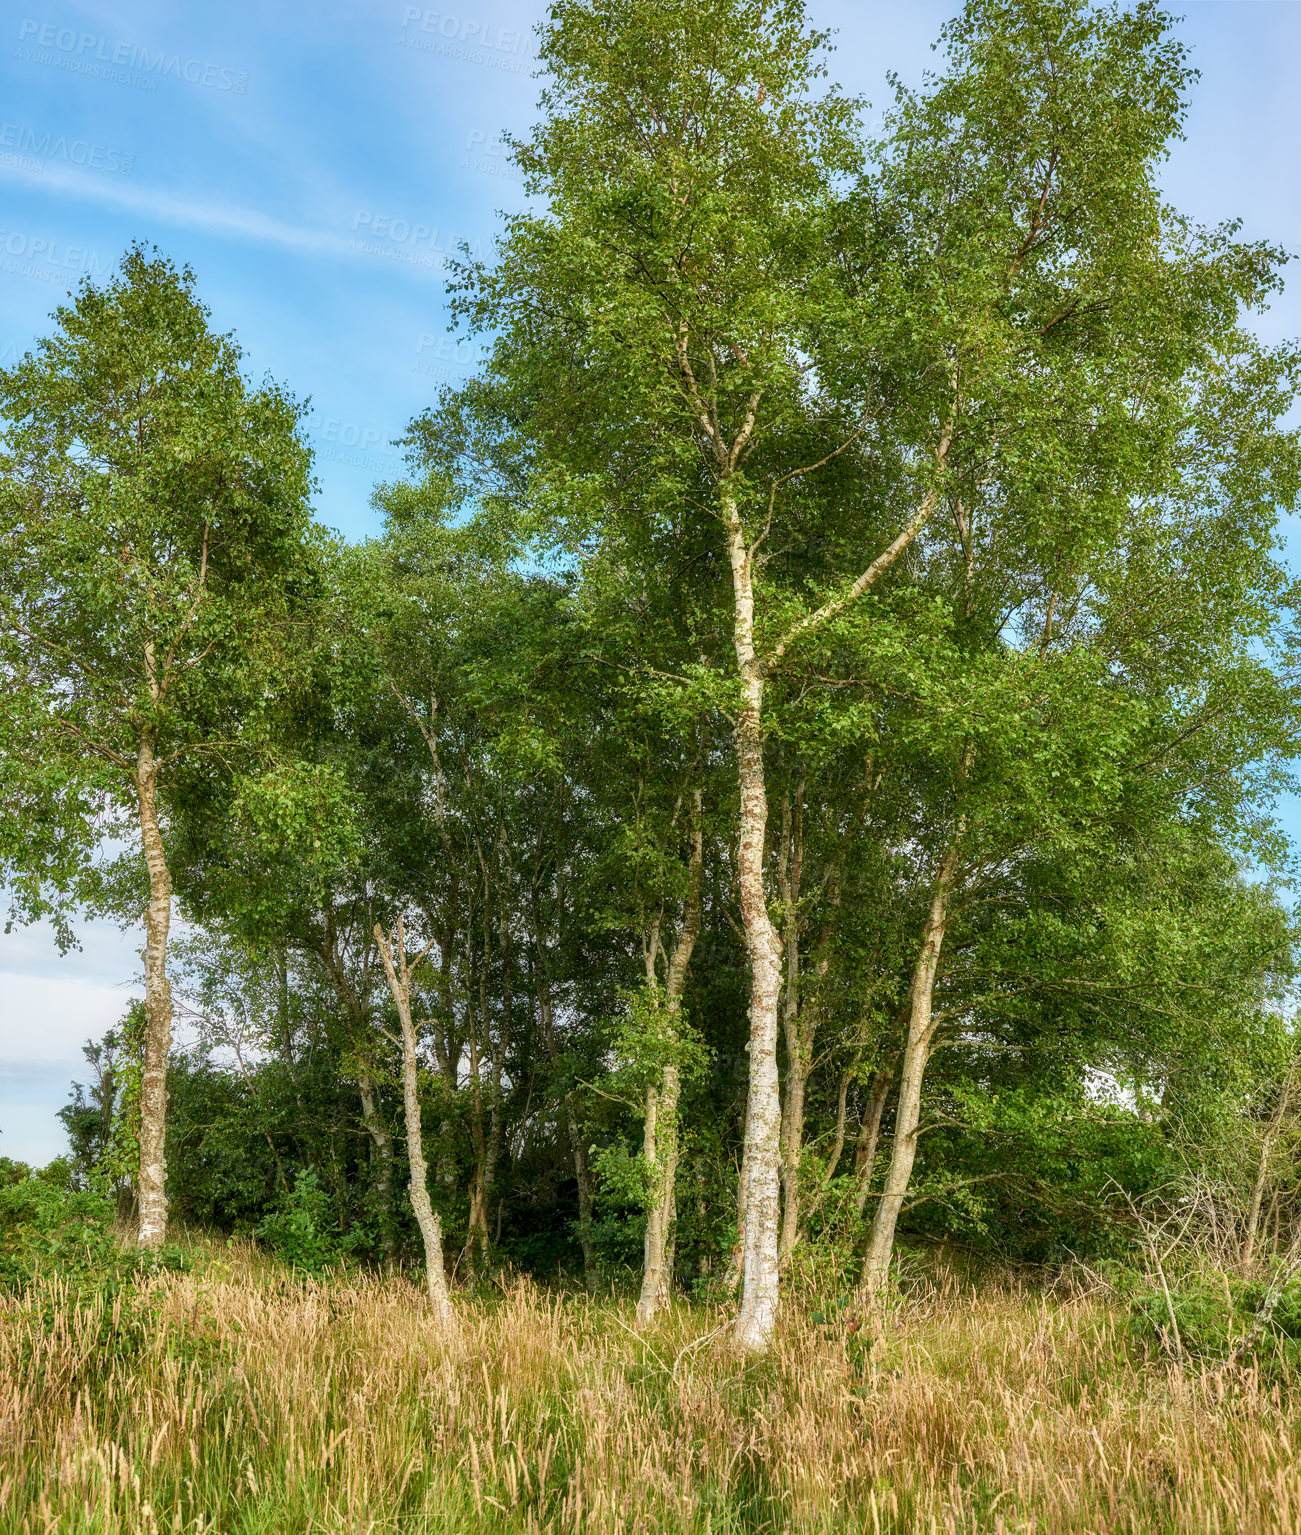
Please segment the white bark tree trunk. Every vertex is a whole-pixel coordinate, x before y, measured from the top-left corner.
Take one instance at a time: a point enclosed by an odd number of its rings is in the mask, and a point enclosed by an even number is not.
[[[418,1068],[417,1041],[411,1014],[410,995],[411,968],[407,960],[401,919],[396,929],[397,956],[379,924],[374,930],[399,1018],[403,1056],[403,1090],[412,1206],[425,1249],[427,1286],[432,1309],[441,1329],[450,1333],[456,1327],[445,1274],[440,1220],[430,1201],[427,1184],[427,1167],[423,1151],[421,1112],[418,1095]]]
[[[644,1245],[643,1281],[636,1316],[642,1326],[671,1304],[673,1238],[676,1218],[676,1174],[679,1157],[678,1105],[680,1092],[680,1070],[670,1061],[664,1067],[659,1084],[652,1084],[647,1091],[643,1152],[654,1183],[654,1201],[648,1211]],[[688,894],[681,930],[668,964],[665,983],[665,1007],[672,1026],[679,1017],[688,968],[701,925],[703,853],[702,793],[698,788],[693,792]],[[649,984],[657,985],[653,968],[658,938],[649,951]]]
[[[723,504],[734,590],[734,642],[741,685],[741,706],[735,726],[740,800],[738,863],[739,900],[751,972],[749,1051],[749,1087],[746,1134],[747,1185],[743,1258],[743,1296],[736,1327],[736,1342],[748,1352],[765,1352],[776,1322],[778,1301],[778,1244],[781,1110],[777,1050],[783,952],[769,912],[763,878],[768,814],[763,746],[764,668],[755,648],[753,570],[738,510],[726,495]]]
[[[363,1121],[372,1145],[376,1165],[375,1188],[380,1204],[381,1240],[385,1268],[390,1270],[396,1265],[396,1247],[392,1219],[391,1198],[392,1176],[392,1151],[391,1136],[381,1120],[376,1104],[373,1081],[363,1073],[359,1078],[359,1091],[362,1108]]]
[[[138,1248],[158,1250],[166,1239],[168,1213],[165,1158],[167,1091],[166,1074],[171,1041],[172,1009],[170,982],[165,969],[170,918],[171,882],[157,815],[157,769],[152,732],[145,730],[139,736],[135,776],[143,850],[149,881],[144,959],[146,1023],[140,1097]],[[152,679],[152,654],[147,657]]]
[[[932,895],[911,989],[909,1025],[903,1055],[891,1159],[880,1201],[872,1225],[860,1283],[870,1299],[877,1296],[889,1272],[899,1214],[902,1210],[915,1160],[924,1072],[934,1036],[933,1001],[935,981],[949,918],[949,904],[959,860],[960,829],[946,850],[932,888]]]

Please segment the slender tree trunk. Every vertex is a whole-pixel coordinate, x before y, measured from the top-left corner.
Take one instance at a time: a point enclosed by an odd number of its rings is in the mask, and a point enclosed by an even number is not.
[[[648,1089],[644,1137],[644,1155],[655,1179],[655,1196],[647,1215],[644,1249],[643,1280],[636,1314],[638,1323],[644,1325],[670,1306],[672,1278],[670,1256],[676,1212],[675,1182],[678,1157],[677,1113],[680,1084],[679,1068],[669,1063],[664,1068],[660,1085]]]
[[[424,1243],[428,1292],[435,1318],[444,1331],[452,1331],[455,1321],[451,1306],[444,1265],[440,1219],[431,1206],[427,1184],[427,1168],[424,1156],[418,1086],[417,1042],[410,1007],[410,968],[406,956],[402,924],[399,918],[396,932],[397,952],[395,956],[383,929],[377,924],[374,930],[399,1018],[403,1056],[403,1087],[410,1180],[409,1190],[413,1211]]]
[[[783,1210],[779,1249],[779,1267],[784,1271],[800,1237],[802,1210],[801,1169],[808,1086],[818,1023],[816,991],[811,1006],[801,984],[800,947],[802,924],[799,914],[803,865],[803,807],[805,783],[801,776],[793,807],[783,814],[784,832],[788,834],[788,854],[784,855],[781,872],[783,898],[788,914],[786,933],[786,982],[783,1021],[787,1058],[786,1086],[782,1096],[782,1168]],[[841,889],[843,848],[835,853],[829,874],[828,907],[815,949],[814,980],[821,984],[829,970]],[[845,1095],[849,1081],[842,1081],[838,1120],[838,1143],[824,1186],[829,1181],[843,1145]]]
[[[140,1093],[139,1173],[139,1225],[137,1241],[140,1249],[157,1249],[165,1242],[167,1229],[166,1162],[167,1067],[171,1041],[172,1011],[171,990],[165,967],[170,919],[171,881],[158,821],[154,740],[151,730],[140,732],[135,775],[143,849],[149,880],[149,897],[146,911],[144,1056]],[[153,681],[152,647],[147,652],[147,668]]]
[[[593,1236],[594,1188],[586,1146],[584,1146],[571,1094],[566,1099],[567,1119],[575,1169],[579,1211],[578,1234],[584,1262],[584,1283],[588,1294],[595,1293],[597,1282],[597,1267]]]
[[[381,1240],[385,1269],[392,1270],[396,1263],[396,1241],[393,1227],[391,1195],[392,1181],[392,1149],[391,1138],[378,1113],[372,1080],[364,1073],[358,1078],[363,1121],[372,1145],[376,1170],[375,1187],[380,1204]]]
[[[924,1072],[934,1035],[933,1006],[934,987],[949,917],[949,902],[958,867],[961,825],[947,849],[937,873],[911,989],[909,1025],[903,1057],[891,1161],[870,1234],[862,1272],[862,1285],[869,1296],[877,1295],[889,1271],[899,1214],[903,1207],[915,1159]]]
[[[788,1068],[782,1106],[783,1112],[782,1161],[781,1174],[783,1194],[782,1215],[778,1256],[780,1269],[784,1272],[798,1239],[801,1214],[800,1169],[808,1071],[802,1036],[797,1020],[792,1020],[787,1031]]]
[[[847,1132],[847,1106],[851,1075],[848,1071],[841,1078],[839,1085],[836,1118],[832,1144],[819,1186],[803,1217],[806,1221],[821,1211],[826,1201],[844,1150]]]
[[[865,1107],[855,1151],[855,1183],[854,1206],[859,1219],[863,1216],[869,1192],[877,1155],[882,1117],[893,1081],[893,1061],[887,1068],[878,1073],[874,1080],[868,1102]]]
[[[654,1199],[648,1211],[644,1245],[643,1281],[636,1314],[639,1325],[648,1323],[671,1303],[673,1253],[676,1219],[676,1174],[679,1157],[678,1105],[680,1093],[680,1068],[672,1061],[665,1063],[659,1085],[648,1087],[644,1135],[644,1157],[653,1177]],[[689,890],[682,928],[668,965],[665,986],[665,1004],[671,1027],[678,1021],[689,963],[701,926],[703,853],[702,794],[698,788],[693,795]],[[652,967],[649,982],[656,985]]]
[[[763,719],[765,671],[755,647],[753,573],[740,516],[730,493],[725,490],[722,501],[734,590],[734,643],[742,692],[736,728],[739,797],[738,892],[751,974],[749,1013],[749,1088],[746,1129],[747,1181],[742,1303],[736,1326],[736,1341],[748,1352],[766,1351],[777,1317],[779,1272],[778,1257],[781,1110],[777,1050],[783,952],[769,912],[764,879],[767,814]]]
[[[1291,1094],[1295,1065],[1289,1069],[1275,1110],[1263,1134],[1259,1159],[1242,1247],[1240,1260],[1243,1278],[1250,1277],[1264,1194],[1268,1179],[1271,1152],[1286,1112]]]
[[[799,908],[802,872],[802,803],[804,786],[801,780],[792,808],[789,794],[783,795],[779,878],[785,911],[785,989],[781,1016],[786,1047],[785,1089],[782,1095],[781,1150],[782,1221],[778,1253],[779,1269],[784,1270],[796,1242],[800,1216],[799,1176],[805,1113],[806,1086],[811,1064],[811,1041],[806,1041],[800,1013],[800,928]]]
[[[504,904],[499,907],[499,947],[503,966],[502,1025],[495,1038],[489,1040],[490,1079],[489,1084],[489,1130],[484,1157],[481,1202],[483,1211],[483,1249],[485,1261],[488,1255],[487,1212],[494,1191],[504,1138],[505,1120],[502,1086],[506,1053],[509,1049],[513,1022],[513,950],[507,926],[507,916]]]
[[[469,1189],[469,1206],[466,1241],[463,1256],[470,1268],[474,1268],[476,1243],[486,1260],[488,1248],[485,1172],[487,1155],[482,1073],[483,1065],[483,1047],[488,1027],[486,1019],[487,1006],[486,975],[488,957],[485,951],[482,968],[477,970],[471,929],[467,923],[468,976],[467,1005],[468,1039],[470,1050],[471,1146],[474,1160]],[[477,974],[479,1013],[482,1017],[482,1037],[480,1022],[476,1021],[474,998]]]
[[[748,1191],[748,1138],[743,1135],[743,1147],[741,1164],[738,1175],[737,1194],[736,1239],[722,1281],[723,1290],[729,1294],[735,1291],[743,1279]]]
[[[847,1104],[850,1081],[849,1074],[842,1075],[839,1085],[835,1126],[832,1146],[827,1159],[825,1181],[829,1184],[834,1178],[844,1150],[847,1132]]]

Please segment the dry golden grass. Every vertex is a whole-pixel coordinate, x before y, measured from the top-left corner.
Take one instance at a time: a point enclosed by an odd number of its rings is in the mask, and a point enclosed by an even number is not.
[[[1287,1397],[1248,1374],[1190,1380],[1133,1353],[1121,1325],[1095,1297],[1037,1295],[1007,1283],[974,1291],[949,1281],[900,1307],[870,1357],[792,1308],[771,1358],[748,1363],[728,1351],[721,1315],[683,1308],[642,1341],[630,1332],[631,1304],[553,1296],[523,1281],[491,1299],[460,1299],[461,1340],[449,1348],[436,1337],[417,1288],[403,1280],[290,1281],[248,1252],[229,1252],[198,1273],[160,1278],[141,1300],[77,1307],[54,1285],[0,1312],[0,1531],[8,1532],[235,1532],[542,1531],[571,1532],[733,1531],[996,1532],[1301,1532],[1300,1427]]]

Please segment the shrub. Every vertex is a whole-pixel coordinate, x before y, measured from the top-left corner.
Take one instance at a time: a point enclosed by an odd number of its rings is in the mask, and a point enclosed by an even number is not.
[[[1249,1281],[1209,1267],[1168,1276],[1169,1293],[1152,1277],[1115,1268],[1112,1280],[1128,1300],[1138,1335],[1159,1344],[1166,1352],[1213,1364],[1226,1360],[1240,1351],[1258,1362],[1282,1355],[1295,1365],[1301,1365],[1301,1277],[1283,1274],[1271,1279]]]
[[[280,1193],[271,1210],[256,1229],[256,1237],[263,1246],[293,1268],[317,1277],[343,1262],[344,1252],[340,1232],[326,1191],[322,1189],[315,1171],[305,1169],[297,1174],[293,1188]]]
[[[34,1176],[0,1186],[0,1286],[13,1289],[26,1287],[38,1271],[63,1275],[78,1283],[97,1280],[122,1264],[110,1203],[102,1194],[70,1189],[64,1184]]]

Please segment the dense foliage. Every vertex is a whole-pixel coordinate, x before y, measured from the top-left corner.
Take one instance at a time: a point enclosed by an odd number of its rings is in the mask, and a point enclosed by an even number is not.
[[[67,1108],[75,1199],[133,1197],[129,1147],[161,1122],[149,1091],[149,1040],[166,1039],[173,984],[198,1020],[199,1047],[169,1057],[166,1190],[173,1220],[257,1238],[307,1274],[439,1253],[462,1278],[501,1264],[593,1286],[646,1271],[642,1303],[765,1285],[763,1262],[834,1275],[889,1263],[895,1231],[1032,1261],[1106,1260],[1133,1248],[1145,1202],[1195,1172],[1220,1179],[1245,1259],[1286,1249],[1292,1218],[1293,921],[1278,892],[1288,854],[1273,817],[1301,720],[1292,649],[1293,593],[1276,532],[1301,487],[1296,349],[1263,347],[1249,322],[1279,284],[1283,252],[1188,223],[1160,197],[1156,168],[1179,127],[1192,74],[1168,18],[1149,3],[1103,9],[1075,0],[973,0],[944,34],[944,71],[898,99],[879,144],[862,135],[856,103],[816,89],[824,47],[794,0],[562,0],[544,31],[545,116],[518,154],[535,206],[505,224],[494,260],[459,272],[458,319],[490,343],[482,373],[410,424],[407,479],[375,490],[381,533],[349,546],[307,526],[298,403],[240,380],[233,342],[212,336],[188,275],[136,250],[104,291],[87,282],[43,350],[0,377],[0,674],[17,700],[4,734],[5,866],[23,916],[81,903],[138,911],[149,871],[152,980],[147,1009],[88,1053],[97,1077]],[[114,389],[147,339],[192,359],[162,378],[166,405],[139,463],[124,448]],[[95,852],[128,808],[141,819],[145,863],[104,876]],[[172,891],[193,928],[179,945],[159,923]]]

